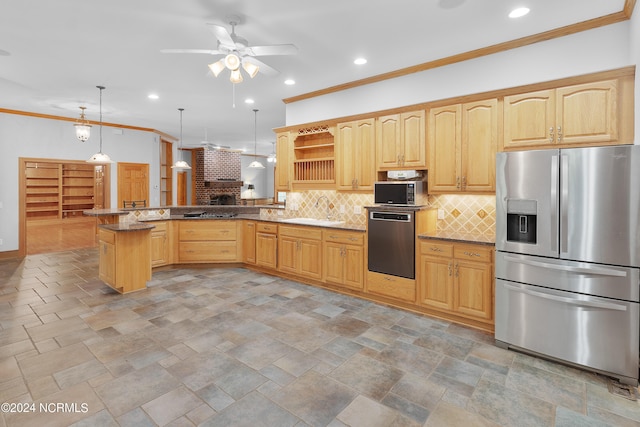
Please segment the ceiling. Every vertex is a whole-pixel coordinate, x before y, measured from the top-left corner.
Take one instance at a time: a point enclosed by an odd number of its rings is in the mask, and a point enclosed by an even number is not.
[[[258,153],[270,154],[275,137],[271,129],[285,125],[285,105],[283,99],[569,25],[620,11],[625,7],[625,0],[271,0],[59,0],[22,0],[5,2],[0,13],[0,108],[78,118],[80,105],[87,106],[87,118],[99,121],[99,85],[103,85],[103,121],[154,129],[177,137],[180,133],[179,107],[183,108],[183,147],[197,147],[205,138],[212,143],[254,151],[254,118],[257,124]],[[265,56],[258,58],[281,73],[276,78],[259,73],[253,80],[244,74],[244,82],[233,86],[226,70],[216,79],[206,66],[221,57],[202,54],[166,54],[159,50],[179,48],[216,49],[216,40],[206,23],[228,26],[230,15],[241,17],[235,33],[248,40],[250,45],[295,44],[299,50],[296,56]],[[509,19],[507,15],[515,6],[529,6],[532,12],[520,19]],[[352,61],[359,56],[367,57],[367,64],[357,66]],[[288,77],[297,83],[289,87],[283,83]],[[160,99],[148,100],[149,93],[156,93]],[[255,99],[253,106],[244,102],[245,98]]]

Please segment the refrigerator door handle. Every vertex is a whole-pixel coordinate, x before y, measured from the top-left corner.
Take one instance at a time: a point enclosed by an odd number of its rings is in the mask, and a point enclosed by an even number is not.
[[[550,250],[557,253],[558,249],[557,247],[558,233],[558,220],[557,216],[558,206],[557,188],[558,182],[558,155],[553,155],[551,158],[551,179],[550,198],[551,202],[550,207],[550,219],[551,223],[550,232]]]
[[[561,187],[560,204],[560,254],[566,254],[568,250],[568,223],[569,191],[569,157],[564,153],[561,157],[561,164],[560,171],[561,169],[560,183]]]
[[[522,288],[504,283],[501,285],[510,290],[542,298],[574,305],[597,308],[620,311],[626,311],[627,307],[623,305],[611,303],[588,301],[554,295]]]
[[[574,267],[566,265],[561,265],[526,259],[522,259],[509,256],[504,256],[504,260],[506,261],[528,265],[536,267],[551,269],[573,273],[582,273],[596,275],[620,277],[626,277],[627,273],[624,271],[611,269],[600,267]]]

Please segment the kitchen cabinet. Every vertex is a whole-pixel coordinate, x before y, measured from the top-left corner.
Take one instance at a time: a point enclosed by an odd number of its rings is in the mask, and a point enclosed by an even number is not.
[[[415,303],[416,299],[416,280],[390,275],[368,271],[366,288],[368,293],[375,294],[411,303]]]
[[[315,227],[302,227],[286,226],[280,225],[278,233],[278,270],[282,272],[301,276],[319,280],[322,279],[322,229]]]
[[[164,266],[171,263],[171,258],[170,229],[166,221],[154,221],[153,224],[155,228],[151,230],[151,263],[152,267]]]
[[[364,233],[338,230],[323,230],[323,258],[324,278],[327,283],[343,286],[358,290],[363,290],[364,284]]]
[[[453,243],[436,240],[424,239],[419,242],[419,258],[417,276],[419,292],[419,304],[443,312],[489,324],[493,319],[493,248],[483,245],[463,243]]]
[[[243,221],[242,241],[243,243],[243,262],[250,264],[256,264],[256,221]]]
[[[281,132],[276,134],[276,156],[277,162],[275,168],[275,191],[288,191],[290,190],[292,170],[291,169],[291,160],[292,156],[291,151],[291,134],[288,132]]]
[[[263,222],[257,222],[256,227],[255,244],[256,248],[255,263],[259,266],[275,270],[277,266],[277,241],[278,225],[276,224]]]
[[[575,85],[508,96],[504,97],[504,134],[503,149],[543,148],[556,147],[617,144],[619,127],[619,108],[618,79]]]
[[[425,110],[382,116],[376,120],[376,158],[378,170],[411,169],[423,169],[427,168],[426,147]]]
[[[480,101],[433,108],[429,111],[429,135],[428,139],[429,155],[429,193],[486,193],[495,191],[495,157],[499,135],[499,120],[498,102],[496,98]]]
[[[150,233],[149,229],[130,231],[115,231],[100,228],[98,232],[99,244],[99,279],[120,293],[126,293],[146,288],[146,282],[151,279],[151,268]]]
[[[290,190],[317,189],[335,189],[335,151],[334,136],[335,128],[325,125],[319,125],[311,127],[298,129],[297,133],[291,133],[291,137],[295,136],[291,143],[292,147],[292,173],[290,177]]]
[[[336,159],[336,190],[373,190],[375,179],[375,119],[370,119],[361,120],[338,124],[335,143]]]
[[[226,220],[185,220],[178,223],[178,260],[181,264],[185,262],[192,263],[241,262],[242,245],[238,245],[237,236],[241,234],[241,229],[237,230],[241,225],[242,221]]]

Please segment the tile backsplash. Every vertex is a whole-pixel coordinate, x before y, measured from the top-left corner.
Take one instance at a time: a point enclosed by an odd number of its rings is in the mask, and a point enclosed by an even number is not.
[[[440,209],[444,215],[444,218],[437,221],[437,230],[442,231],[471,233],[489,236],[495,235],[495,225],[496,201],[494,195],[433,195],[429,197],[429,206]]]

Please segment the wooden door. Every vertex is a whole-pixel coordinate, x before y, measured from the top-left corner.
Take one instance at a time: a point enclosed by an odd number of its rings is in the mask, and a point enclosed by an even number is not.
[[[584,84],[556,89],[556,131],[558,144],[580,144],[611,143],[618,141],[617,104],[617,80],[610,80],[601,82]]]
[[[379,170],[392,169],[397,168],[399,164],[401,132],[400,123],[400,114],[395,114],[377,118],[376,124],[376,160]]]
[[[121,163],[118,163],[118,201],[119,207],[123,207],[123,201],[137,201],[146,200],[147,207],[149,204],[149,164],[127,163]]]
[[[504,134],[503,145],[505,149],[533,146],[547,146],[555,143],[555,90],[545,90],[530,93],[507,96],[504,99]]]
[[[498,102],[496,98],[488,100],[464,104],[462,108],[462,140],[461,149],[462,190],[466,192],[490,192],[495,191],[495,158],[498,136]]]
[[[420,304],[444,310],[452,310],[454,297],[452,285],[453,265],[453,261],[449,258],[424,256],[420,256],[419,274],[420,280],[419,284],[420,294]]]
[[[292,142],[289,132],[283,132],[276,135],[276,154],[277,162],[275,168],[275,180],[274,178],[276,192],[279,191],[288,191],[292,180],[291,176],[292,172],[291,167],[291,157],[290,155]]]
[[[183,171],[177,173],[177,202],[178,206],[183,206],[187,205],[187,172]]]
[[[262,266],[274,269],[277,267],[277,236],[273,234],[257,232],[256,235],[256,264]]]
[[[400,117],[401,123],[401,166],[408,168],[423,168],[427,166],[426,157],[425,116],[425,111],[421,110],[413,112],[402,113]]]
[[[375,119],[366,119],[356,122],[356,139],[351,156],[355,171],[356,187],[357,190],[373,190],[376,175],[375,170]]]
[[[318,240],[304,239],[299,239],[299,255],[298,253],[299,260],[298,262],[300,274],[311,278],[320,279],[322,278],[322,242]]]
[[[461,104],[447,106],[431,109],[429,113],[429,188],[430,192],[443,192],[448,193],[461,191],[461,158],[460,154],[461,146]]]
[[[296,273],[298,269],[298,247],[299,249],[298,239],[291,237],[281,235],[278,240],[278,270],[285,272]]]
[[[243,260],[245,263],[254,264],[256,263],[256,223],[254,222],[243,221],[243,230],[242,234],[243,248]]]
[[[352,288],[362,290],[364,286],[363,274],[364,270],[364,258],[363,247],[357,246],[346,245],[343,250],[344,264],[344,273],[343,275],[344,285]]]
[[[356,149],[356,131],[354,122],[342,123],[337,126],[337,131],[335,143],[336,184],[337,190],[353,190],[355,186],[355,182],[356,172],[354,168],[356,163],[355,155]]]
[[[487,320],[493,318],[492,295],[492,271],[491,264],[487,263],[469,261],[456,259],[454,270],[455,280],[453,288],[455,293],[454,298],[455,303],[453,309],[457,312],[465,315]]]
[[[324,276],[326,281],[331,283],[340,285],[344,284],[344,270],[343,245],[331,242],[325,242],[324,249],[324,260],[325,258],[324,266],[325,272]]]

